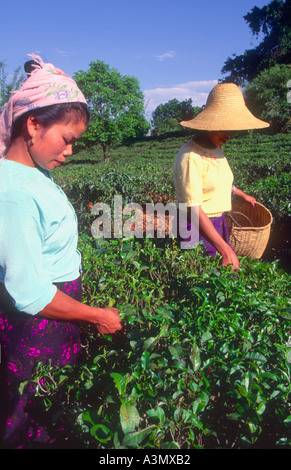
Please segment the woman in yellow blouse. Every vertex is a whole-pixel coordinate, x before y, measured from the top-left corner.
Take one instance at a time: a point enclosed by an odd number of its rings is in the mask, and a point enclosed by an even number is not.
[[[202,111],[192,120],[180,122],[182,126],[193,128],[196,132],[192,139],[181,148],[177,155],[174,166],[174,182],[178,206],[182,203],[187,205],[188,215],[188,232],[191,225],[191,207],[196,207],[199,224],[199,240],[203,241],[205,249],[207,255],[213,256],[217,253],[222,254],[222,265],[232,264],[234,269],[239,268],[239,262],[236,255],[228,243],[228,236],[224,213],[231,209],[231,197],[234,195],[245,200],[255,207],[255,199],[233,185],[233,174],[223,153],[222,147],[236,131],[269,127],[269,124],[254,117],[252,113],[247,109],[243,96],[239,88],[233,83],[217,84],[209,94],[206,105]]]

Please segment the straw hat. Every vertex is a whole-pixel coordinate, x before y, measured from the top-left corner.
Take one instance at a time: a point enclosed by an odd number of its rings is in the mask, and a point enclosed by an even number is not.
[[[238,86],[233,83],[223,83],[215,86],[211,91],[208,97],[205,108],[194,118],[188,121],[183,121],[180,123],[182,126],[205,131],[237,131],[253,129],[259,129],[269,127],[268,123],[256,118],[247,108],[242,94]]]

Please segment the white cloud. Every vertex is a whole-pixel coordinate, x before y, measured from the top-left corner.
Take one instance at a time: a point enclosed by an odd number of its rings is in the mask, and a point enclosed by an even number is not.
[[[173,58],[175,55],[175,51],[166,51],[166,52],[162,54],[157,56],[158,60],[161,61],[162,61],[169,58]]]
[[[201,106],[205,104],[209,93],[211,90],[218,82],[217,80],[208,80],[204,81],[191,81],[175,85],[171,87],[162,87],[153,89],[145,90],[143,92],[145,99],[145,106],[147,115],[151,114],[156,108],[160,104],[168,102],[170,100],[175,98],[180,101],[191,98],[193,106]]]
[[[67,57],[71,54],[68,52],[60,49],[56,49],[56,52],[58,56],[65,57]]]

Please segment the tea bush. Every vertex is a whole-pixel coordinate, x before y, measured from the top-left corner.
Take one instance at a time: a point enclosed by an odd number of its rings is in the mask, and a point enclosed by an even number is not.
[[[40,365],[35,380],[39,396],[38,400],[43,400],[54,424],[54,432],[60,423],[80,447],[106,449],[152,448],[159,449],[224,448],[261,448],[290,447],[291,328],[290,277],[273,264],[241,258],[241,269],[236,273],[219,265],[219,259],[204,259],[200,249],[185,251],[177,247],[175,241],[156,242],[150,239],[97,241],[84,234],[80,239],[80,248],[83,258],[84,301],[92,305],[112,305],[119,307],[124,326],[123,331],[115,335],[102,337],[91,328],[83,329],[84,359],[76,371],[67,366],[57,371]]]
[[[290,219],[291,215],[291,177],[290,173],[285,173],[283,172],[277,176],[268,176],[267,178],[260,180],[252,185],[252,192],[265,206],[269,208],[274,215],[276,219],[280,220],[285,217]]]

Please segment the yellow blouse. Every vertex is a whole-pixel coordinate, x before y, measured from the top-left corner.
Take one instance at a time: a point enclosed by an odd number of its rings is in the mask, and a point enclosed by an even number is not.
[[[176,157],[174,165],[174,183],[176,194],[177,203],[185,203],[189,206],[200,205],[203,211],[210,217],[217,217],[231,209],[231,199],[233,178],[233,174],[225,157],[221,146],[212,150],[201,147],[191,139],[181,148]]]

